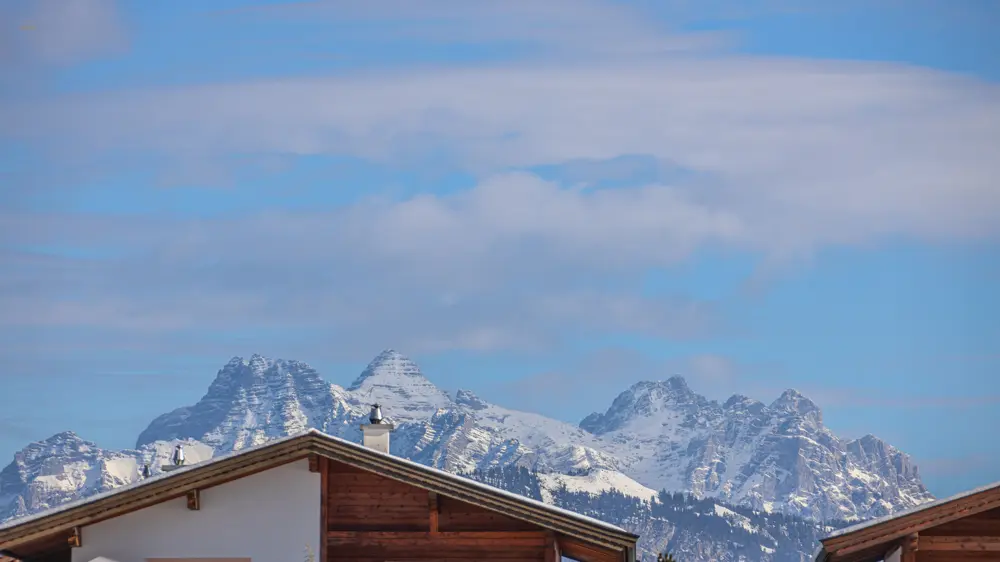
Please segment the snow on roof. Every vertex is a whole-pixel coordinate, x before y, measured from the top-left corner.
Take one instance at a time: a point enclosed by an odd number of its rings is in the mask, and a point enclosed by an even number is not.
[[[271,440],[263,444],[221,455],[204,461],[182,466],[168,472],[164,472],[103,492],[69,502],[26,516],[13,519],[0,524],[0,531],[36,520],[80,506],[84,505],[156,482],[162,481],[197,468],[210,465],[266,447],[289,441],[307,434],[309,432],[302,432]]]
[[[309,430],[268,441],[262,444],[232,452],[200,462],[184,466],[168,472],[164,472],[114,489],[62,504],[34,514],[0,523],[0,531],[15,527],[81,506],[85,505],[157,482],[166,480],[195,469],[214,464],[258,450],[285,442],[312,435],[363,451],[374,456],[382,456],[396,463],[402,464],[449,479],[460,480],[465,484],[498,496],[505,497],[526,504],[532,505],[593,526],[616,532],[630,533],[620,527],[568,510],[501,489],[455,474],[414,462],[407,459],[378,451],[322,432],[316,429]]]
[[[1000,482],[995,482],[990,484],[949,497],[922,504],[906,510],[882,517],[869,520],[849,527],[843,528],[834,532],[827,536],[827,539],[845,535],[886,522],[926,510],[990,490],[1000,488]]]

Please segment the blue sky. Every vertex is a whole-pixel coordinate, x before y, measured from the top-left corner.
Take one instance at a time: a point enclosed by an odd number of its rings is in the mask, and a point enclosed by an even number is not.
[[[874,433],[913,455],[933,493],[941,496],[1000,479],[1000,442],[986,437],[1000,422],[1000,158],[1000,73],[997,5],[987,0],[836,2],[569,2],[245,2],[58,0],[42,3],[17,0],[0,9],[0,358],[0,458],[66,428],[108,447],[126,447],[155,415],[198,399],[229,357],[257,353],[309,361],[335,383],[348,384],[378,350],[392,346],[415,358],[434,382],[447,389],[468,388],[495,402],[578,421],[636,381],[679,374],[711,399],[743,393],[768,402],[792,386],[818,402],[831,429],[848,438]],[[562,390],[560,399],[541,402],[534,389],[546,383]]]

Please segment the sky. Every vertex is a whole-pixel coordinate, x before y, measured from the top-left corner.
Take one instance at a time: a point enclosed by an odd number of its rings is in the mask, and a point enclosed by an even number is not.
[[[104,447],[128,447],[154,416],[198,400],[228,358],[256,354],[307,361],[333,383],[348,385],[379,350],[392,347],[410,356],[444,389],[466,388],[493,402],[577,422],[635,382],[681,375],[698,392],[719,401],[739,392],[769,403],[788,387],[805,393],[823,409],[826,425],[846,439],[873,433],[913,456],[930,491],[940,497],[1000,479],[1000,440],[988,436],[1000,423],[1000,51],[1000,5],[990,0],[698,1],[512,0],[505,2],[443,0],[359,2],[8,0],[0,4],[0,442],[0,466],[27,444],[68,428]]]

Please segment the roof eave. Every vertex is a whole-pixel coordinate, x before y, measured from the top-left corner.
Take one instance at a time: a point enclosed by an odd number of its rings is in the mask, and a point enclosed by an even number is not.
[[[507,515],[531,523],[589,542],[616,549],[620,549],[635,545],[639,536],[624,530],[614,530],[569,517],[538,507],[526,502],[481,490],[473,483],[454,478],[449,482],[435,475],[407,465],[409,463],[395,463],[391,460],[404,460],[382,455],[390,458],[366,459],[363,450],[349,450],[339,443],[327,440],[324,436],[310,435],[312,442],[311,451],[331,459],[364,469],[377,471],[380,475],[411,484],[417,481],[419,486],[430,489],[441,495],[500,510]]]
[[[536,502],[451,474],[444,473],[400,458],[382,454],[314,430],[263,445],[258,448],[213,460],[88,501],[0,529],[0,548],[9,549],[77,527],[95,523],[182,496],[192,490],[208,488],[316,454],[431,490],[447,496],[497,510],[521,520],[594,544],[615,549],[634,547],[639,536],[624,530],[571,512],[562,513],[548,506],[535,505]]]
[[[847,532],[835,533],[820,541],[826,551],[834,553],[863,544],[874,546],[891,543],[913,533],[989,510],[1000,508],[1000,486],[992,485],[936,502],[930,507],[915,509],[891,518],[881,520],[873,524],[855,527]]]

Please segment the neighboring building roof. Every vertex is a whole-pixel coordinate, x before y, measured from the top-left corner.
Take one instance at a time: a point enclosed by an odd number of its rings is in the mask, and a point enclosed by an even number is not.
[[[190,491],[214,486],[316,454],[450,497],[487,508],[592,543],[612,547],[634,546],[637,536],[613,525],[440,470],[368,448],[313,429],[151,477],[131,484],[31,515],[0,524],[0,551],[28,542],[108,519],[184,495]]]
[[[897,541],[913,533],[1000,507],[1000,481],[946,498],[923,504],[890,516],[874,519],[833,532],[826,538],[821,540],[822,545],[815,557],[815,562],[824,562],[837,559],[837,552],[846,549],[859,553],[850,558],[857,561],[878,560]],[[872,557],[864,557],[867,551],[873,552]]]

